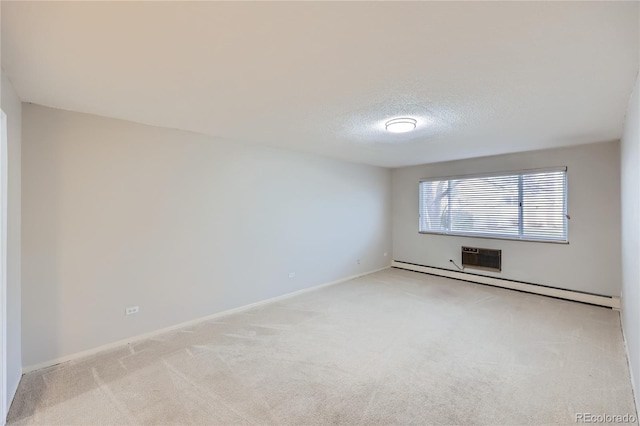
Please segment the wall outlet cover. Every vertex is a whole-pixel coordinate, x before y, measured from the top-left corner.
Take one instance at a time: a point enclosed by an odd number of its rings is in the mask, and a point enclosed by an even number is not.
[[[139,312],[139,308],[138,306],[134,306],[132,307],[127,307],[125,310],[125,315],[131,315],[136,314]]]

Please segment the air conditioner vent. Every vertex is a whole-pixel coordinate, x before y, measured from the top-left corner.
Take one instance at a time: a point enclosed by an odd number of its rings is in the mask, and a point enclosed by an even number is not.
[[[479,269],[490,271],[494,271],[501,272],[501,250],[489,249],[470,247],[466,247],[462,246],[462,263],[463,267]]]

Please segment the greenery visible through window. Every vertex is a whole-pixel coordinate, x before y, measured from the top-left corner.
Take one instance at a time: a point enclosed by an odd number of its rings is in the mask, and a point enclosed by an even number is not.
[[[559,169],[515,172],[503,174],[422,180],[419,187],[420,207],[419,232],[429,233],[560,242],[568,242],[567,221],[567,187],[566,168]]]

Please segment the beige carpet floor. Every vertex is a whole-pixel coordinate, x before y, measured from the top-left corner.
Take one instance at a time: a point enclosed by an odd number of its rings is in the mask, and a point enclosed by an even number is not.
[[[617,311],[394,269],[388,270],[194,326],[75,361],[24,375],[10,413],[9,424],[154,425],[177,424],[277,424],[290,425],[337,424],[352,425],[430,424],[466,425],[575,424],[576,413],[636,415]]]

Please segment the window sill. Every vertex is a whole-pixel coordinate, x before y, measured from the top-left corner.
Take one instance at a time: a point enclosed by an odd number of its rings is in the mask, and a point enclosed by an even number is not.
[[[453,237],[470,238],[491,239],[514,241],[531,242],[553,244],[569,245],[569,241],[555,240],[529,239],[525,238],[509,237],[496,236],[484,235],[462,234],[452,233],[447,233],[431,232],[419,231],[419,234],[432,235],[448,236]]]

